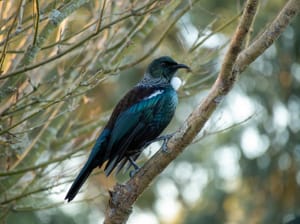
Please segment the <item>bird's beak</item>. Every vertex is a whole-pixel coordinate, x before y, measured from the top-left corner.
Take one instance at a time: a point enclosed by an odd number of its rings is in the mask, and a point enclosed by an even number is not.
[[[186,71],[191,72],[190,66],[189,68],[187,65],[183,64],[177,64],[173,66],[177,69],[183,69],[181,68],[188,70]]]

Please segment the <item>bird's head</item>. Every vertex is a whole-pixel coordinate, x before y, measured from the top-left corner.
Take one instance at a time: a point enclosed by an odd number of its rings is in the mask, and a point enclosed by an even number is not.
[[[181,64],[180,64],[175,61],[170,57],[166,56],[163,56],[152,61],[148,67],[147,70],[146,74],[147,74],[152,78],[156,79],[160,79],[170,82],[177,70],[183,68],[188,70],[189,72],[190,70],[190,69],[187,65]]]

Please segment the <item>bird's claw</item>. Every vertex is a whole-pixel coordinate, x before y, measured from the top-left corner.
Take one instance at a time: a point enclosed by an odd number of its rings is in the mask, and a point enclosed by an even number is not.
[[[140,168],[136,162],[135,164],[135,161],[130,157],[128,157],[128,159],[131,164],[134,168],[134,170],[131,170],[129,173],[130,178],[132,178],[140,169]]]
[[[134,178],[132,177],[141,169],[139,168],[135,168],[135,169],[130,171],[129,174],[130,178]]]
[[[170,153],[170,151],[169,151],[167,146],[167,142],[168,141],[164,142],[161,148],[162,152],[165,153]]]
[[[163,153],[170,153],[170,150],[169,152],[167,144],[169,140],[174,134],[173,132],[172,134],[164,135],[166,136],[161,136],[162,141],[163,139],[163,145],[162,143],[161,149]]]

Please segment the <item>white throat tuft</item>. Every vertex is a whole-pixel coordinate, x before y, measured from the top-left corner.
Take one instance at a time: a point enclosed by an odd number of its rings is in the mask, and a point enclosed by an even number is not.
[[[178,77],[174,77],[170,80],[172,81],[170,82],[172,87],[173,87],[176,92],[179,88],[180,88],[182,84],[182,80]]]

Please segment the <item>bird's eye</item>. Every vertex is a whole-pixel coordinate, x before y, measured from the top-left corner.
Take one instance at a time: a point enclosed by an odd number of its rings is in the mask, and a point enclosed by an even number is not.
[[[161,62],[160,65],[162,66],[166,66],[166,63],[165,62]]]

